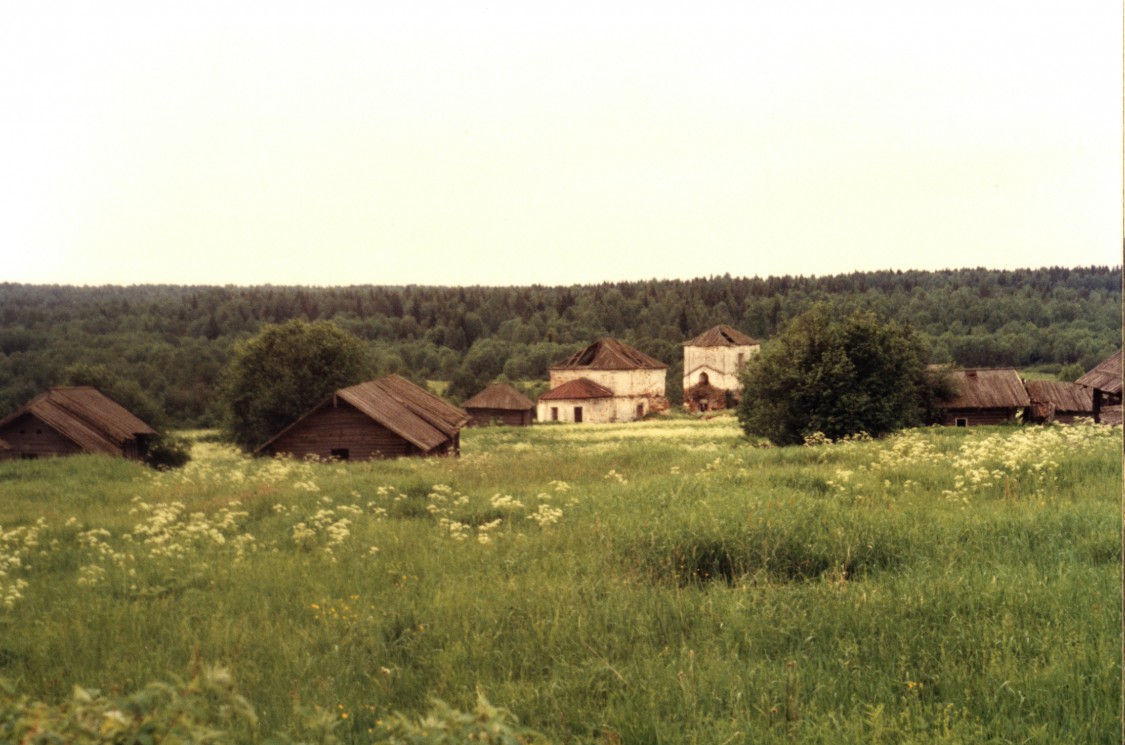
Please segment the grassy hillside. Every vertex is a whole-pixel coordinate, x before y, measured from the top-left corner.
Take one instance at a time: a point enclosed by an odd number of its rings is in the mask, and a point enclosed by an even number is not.
[[[462,458],[343,464],[248,460],[216,444],[199,443],[188,469],[158,474],[122,461],[91,457],[0,464],[0,674],[30,697],[52,702],[66,700],[75,684],[112,692],[136,691],[150,681],[183,678],[203,662],[225,665],[258,715],[258,726],[232,736],[252,741],[295,729],[308,706],[328,712],[344,742],[372,741],[393,712],[426,712],[434,696],[468,711],[481,693],[557,743],[840,743],[1119,742],[1121,685],[1121,430],[1094,426],[918,430],[883,441],[771,449],[750,446],[729,417],[703,421],[680,418],[617,426],[550,425],[465,431]]]

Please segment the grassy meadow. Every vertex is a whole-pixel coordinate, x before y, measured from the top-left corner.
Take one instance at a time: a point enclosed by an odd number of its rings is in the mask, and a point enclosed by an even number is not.
[[[264,741],[273,733],[296,731],[310,710],[320,710],[342,742],[378,741],[395,712],[416,718],[437,698],[468,712],[481,694],[554,743],[1115,743],[1121,740],[1121,429],[1092,426],[913,430],[884,440],[783,448],[756,447],[744,439],[732,417],[670,418],[626,425],[553,425],[464,431],[461,458],[351,463],[249,460],[214,442],[197,441],[190,466],[162,474],[125,461],[90,456],[0,464],[0,676],[37,701],[65,701],[75,685],[112,692],[134,692],[152,681],[183,680],[201,663],[224,666],[257,715],[257,725],[230,732],[233,740]]]

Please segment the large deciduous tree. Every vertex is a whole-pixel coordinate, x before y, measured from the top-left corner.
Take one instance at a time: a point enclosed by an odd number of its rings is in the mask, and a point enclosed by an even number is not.
[[[261,444],[316,405],[334,390],[361,382],[370,377],[370,365],[364,342],[329,322],[293,320],[282,324],[265,326],[257,336],[237,347],[223,382],[222,391],[226,419],[225,428],[228,437],[244,449],[251,450]]]
[[[904,427],[924,424],[939,408],[934,404],[941,384],[926,371],[926,347],[909,328],[881,322],[868,311],[840,317],[822,303],[789,323],[778,337],[766,343],[745,367],[741,379],[743,388],[738,409],[739,421],[748,435],[764,437],[779,445],[802,443],[805,437],[818,432],[835,439],[863,432],[876,437]]]

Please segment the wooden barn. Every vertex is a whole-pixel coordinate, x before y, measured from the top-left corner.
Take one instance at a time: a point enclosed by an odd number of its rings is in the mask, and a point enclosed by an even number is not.
[[[760,351],[760,342],[727,325],[717,325],[684,343],[683,386],[685,407],[692,411],[703,411],[726,408],[728,402],[737,401],[741,388],[739,373],[750,356]]]
[[[964,426],[1002,423],[1019,419],[1024,411],[1031,403],[1028,393],[1017,371],[1012,368],[952,370],[949,376],[957,395],[943,406],[946,412],[943,423],[947,425]]]
[[[1101,422],[1105,419],[1107,423],[1120,423],[1120,408],[1122,400],[1123,353],[1120,349],[1075,382],[1091,391],[1093,400],[1093,415],[1095,422]]]
[[[143,457],[150,441],[157,434],[154,429],[97,389],[89,386],[54,387],[36,397],[0,421],[0,440],[8,445],[7,449],[0,447],[0,459],[28,459],[84,453],[104,454],[138,460]]]
[[[526,426],[531,424],[536,406],[533,402],[510,385],[502,383],[493,383],[480,392],[463,403],[462,408],[471,416],[468,426],[475,427],[487,426],[494,423],[509,426]]]
[[[309,456],[323,459],[360,460],[417,455],[459,454],[459,431],[469,420],[467,413],[399,376],[391,375],[386,377],[338,390],[256,450],[257,455],[286,454],[302,458]]]
[[[611,396],[608,402],[599,394],[599,405],[583,410],[581,421],[598,423],[635,421],[651,412],[667,410],[668,406],[665,390],[666,365],[636,349],[610,338],[602,338],[550,368],[550,391],[539,399],[539,421],[549,420],[544,414],[544,400],[578,400],[559,398],[555,391],[561,386],[582,379],[610,392]],[[597,390],[584,385],[586,394]]]
[[[1031,403],[1025,411],[1024,420],[1035,423],[1044,423],[1055,422],[1069,424],[1081,417],[1089,418],[1093,417],[1093,395],[1089,389],[1072,382],[1029,380],[1024,383]]]
[[[586,378],[580,378],[563,383],[538,398],[538,421],[578,423],[615,421],[616,411],[615,397],[612,390]]]

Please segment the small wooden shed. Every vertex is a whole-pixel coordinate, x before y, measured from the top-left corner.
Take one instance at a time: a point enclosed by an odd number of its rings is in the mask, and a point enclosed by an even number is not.
[[[512,386],[504,383],[493,383],[480,392],[463,403],[462,407],[471,418],[468,426],[473,427],[487,426],[494,423],[509,426],[526,426],[531,424],[534,414],[536,405]]]
[[[614,421],[616,416],[614,391],[587,378],[579,378],[564,383],[541,395],[538,400],[538,417],[540,422],[596,423]]]
[[[346,460],[364,460],[415,455],[459,454],[459,431],[470,419],[466,413],[400,376],[391,375],[336,391],[307,413],[258,448],[254,454],[263,455],[288,454],[297,457]]]
[[[1040,423],[1056,422],[1061,423],[1073,423],[1078,417],[1093,417],[1093,396],[1091,390],[1072,382],[1033,380],[1029,380],[1024,383],[1032,404],[1025,410],[1024,420],[1029,422]]]
[[[947,425],[964,426],[1002,423],[1019,419],[1023,410],[1030,406],[1031,401],[1023,382],[1014,368],[999,368],[995,369],[971,369],[950,371],[949,376],[956,393],[955,398],[944,405],[946,413],[943,423]]]
[[[1076,381],[1077,384],[1091,390],[1093,401],[1093,415],[1095,422],[1102,422],[1104,409],[1119,407],[1122,403],[1123,361],[1123,351],[1119,350]],[[1116,420],[1119,415],[1114,410],[1112,419]]]
[[[154,429],[96,388],[88,386],[54,387],[39,395],[0,421],[0,440],[8,445],[7,450],[0,446],[0,458],[21,459],[89,453],[104,454],[138,460],[144,456],[149,440],[157,434]]]

